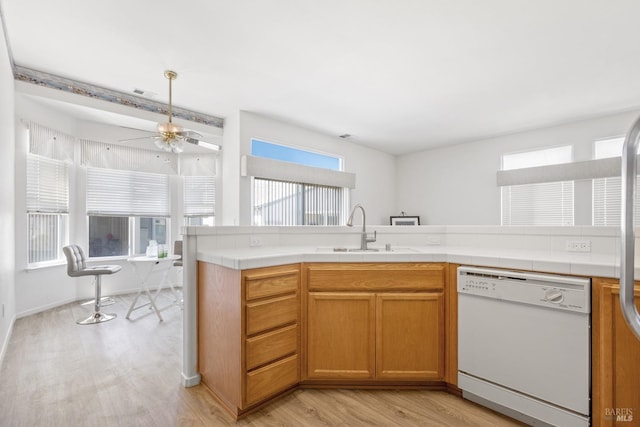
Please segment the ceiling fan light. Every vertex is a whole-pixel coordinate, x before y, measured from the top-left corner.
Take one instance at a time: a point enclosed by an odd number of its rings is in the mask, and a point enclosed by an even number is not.
[[[163,123],[158,123],[157,127],[157,131],[160,133],[177,133],[182,131],[181,127],[174,124],[175,123],[169,122],[165,122]]]
[[[164,150],[166,145],[163,140],[162,138],[157,138],[154,140],[154,144],[155,144],[157,148],[162,149]]]

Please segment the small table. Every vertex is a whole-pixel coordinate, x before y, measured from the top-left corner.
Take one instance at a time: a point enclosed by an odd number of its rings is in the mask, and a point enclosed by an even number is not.
[[[132,265],[141,283],[141,287],[134,299],[126,315],[126,319],[129,319],[132,312],[138,309],[148,306],[155,312],[161,322],[163,319],[160,312],[179,303],[178,297],[176,302],[159,309],[156,304],[156,299],[159,293],[166,284],[168,274],[172,266],[174,261],[181,258],[179,255],[169,255],[163,258],[144,256],[140,256],[127,259]],[[151,287],[151,278],[154,273],[158,273],[162,276],[153,295]],[[144,294],[150,302],[136,306],[137,301]]]

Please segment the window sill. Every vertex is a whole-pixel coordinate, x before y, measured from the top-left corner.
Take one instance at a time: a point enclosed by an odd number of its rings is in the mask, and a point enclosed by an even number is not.
[[[29,272],[30,271],[40,270],[48,268],[55,267],[66,266],[66,261],[64,260],[58,260],[54,261],[47,262],[28,264],[27,267],[26,266],[25,271]]]

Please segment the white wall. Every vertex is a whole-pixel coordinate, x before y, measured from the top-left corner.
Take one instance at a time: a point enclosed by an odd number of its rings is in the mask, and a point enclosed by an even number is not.
[[[339,156],[344,157],[344,172],[356,173],[356,188],[351,191],[350,205],[360,203],[366,208],[368,224],[388,224],[390,215],[395,215],[395,157],[389,154],[363,147],[346,140],[321,134],[310,130],[255,114],[242,111],[240,115],[239,156],[250,154],[252,138]],[[239,184],[239,225],[251,225],[251,189],[249,177],[241,177]],[[229,219],[225,218],[225,225],[235,225]]]
[[[592,154],[592,145],[594,140],[624,135],[640,112],[633,111],[499,137],[448,147],[434,149],[398,157],[396,165],[397,175],[397,210],[402,210],[412,215],[420,215],[422,223],[444,225],[500,225],[500,189],[496,184],[496,172],[501,169],[501,154],[551,146],[574,145],[574,161],[589,160]],[[591,225],[591,183],[586,181],[575,183],[575,209],[576,225]]]
[[[15,188],[14,145],[14,125],[15,121],[14,108],[14,80],[1,21],[0,22],[0,95],[0,144],[2,148],[2,155],[0,159],[0,249],[2,255],[0,259],[0,362],[1,362],[9,339],[16,311],[15,294],[15,260],[14,256],[15,226],[14,204]]]

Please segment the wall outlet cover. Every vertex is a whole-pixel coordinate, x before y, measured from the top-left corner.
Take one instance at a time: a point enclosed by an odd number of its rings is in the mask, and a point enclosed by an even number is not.
[[[566,240],[566,251],[573,252],[591,252],[591,240]]]

